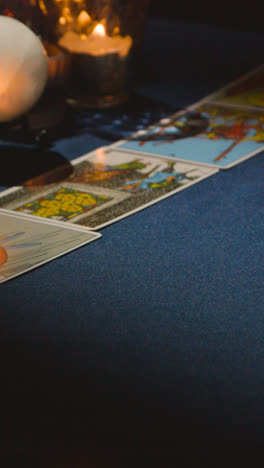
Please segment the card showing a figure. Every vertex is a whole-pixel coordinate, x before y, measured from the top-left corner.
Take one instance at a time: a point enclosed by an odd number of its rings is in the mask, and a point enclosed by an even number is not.
[[[204,102],[201,104],[190,108],[184,113],[176,114],[170,118],[163,120],[157,125],[137,134],[129,140],[121,142],[116,147],[141,153],[153,154],[170,157],[195,163],[208,165],[222,169],[227,169],[250,157],[264,149],[264,116],[261,112],[224,107]]]
[[[111,147],[104,149],[100,148],[94,152],[73,161],[73,174],[59,184],[55,184],[43,187],[19,187],[0,193],[0,207],[35,216],[68,223],[74,223],[90,229],[97,229],[101,228],[163,199],[213,174],[217,171],[210,168],[173,160],[168,158],[160,158],[153,156],[140,155],[129,151],[121,151]]]

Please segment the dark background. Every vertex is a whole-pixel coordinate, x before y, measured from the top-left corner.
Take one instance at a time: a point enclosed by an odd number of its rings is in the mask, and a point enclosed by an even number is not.
[[[257,30],[262,32],[264,16],[259,0],[254,0],[245,4],[240,0],[225,0],[217,1],[205,0],[201,1],[195,0],[182,1],[168,0],[151,0],[150,5],[150,17],[168,18],[188,22],[194,22],[217,25],[251,31]]]

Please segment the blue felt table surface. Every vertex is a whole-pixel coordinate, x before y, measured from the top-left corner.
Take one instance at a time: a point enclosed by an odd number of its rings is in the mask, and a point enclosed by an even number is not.
[[[78,440],[78,434],[97,437],[124,437],[130,439],[162,439],[188,437],[195,439],[262,440],[264,425],[264,269],[263,250],[264,228],[264,154],[259,155],[227,171],[220,172],[172,197],[104,229],[102,239],[2,285],[0,295],[0,335],[2,347],[1,364],[4,391],[8,402],[8,428],[18,430],[25,424],[27,434],[35,437],[45,431],[47,438],[52,425],[55,434],[71,434],[70,440]],[[261,63],[264,57],[264,35],[220,29],[208,26],[150,21],[147,27],[144,48],[143,74],[139,89],[142,94],[179,107],[187,105]],[[57,141],[55,148],[68,158],[76,157],[107,142],[84,133],[78,140]]]

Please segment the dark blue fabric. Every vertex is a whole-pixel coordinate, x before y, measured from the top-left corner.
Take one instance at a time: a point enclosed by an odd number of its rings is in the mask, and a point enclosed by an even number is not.
[[[146,447],[155,440],[156,446],[166,443],[180,450],[185,442],[188,446],[188,457],[197,441],[206,448],[212,441],[239,442],[241,447],[263,440],[264,418],[264,323],[264,272],[263,249],[264,227],[264,160],[261,154],[229,170],[221,172],[187,189],[172,197],[104,229],[100,240],[2,285],[0,294],[1,364],[3,398],[2,409],[7,438],[34,440],[35,447],[62,447],[65,454],[73,450],[87,455],[86,450],[91,441],[100,448],[140,442]],[[139,88],[141,93],[176,106],[186,105],[260,63],[263,56],[263,34],[233,32],[205,26],[176,24],[156,21],[148,24],[144,50],[145,64]],[[72,139],[57,142],[56,149],[67,157],[74,157],[106,142],[84,134],[77,143]],[[147,71],[152,66],[153,74],[151,81]]]

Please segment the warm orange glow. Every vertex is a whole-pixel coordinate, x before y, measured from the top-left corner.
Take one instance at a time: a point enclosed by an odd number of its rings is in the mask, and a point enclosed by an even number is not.
[[[30,95],[30,90],[35,87],[34,76],[27,72],[26,67],[22,67],[18,68],[17,61],[13,60],[11,63],[11,59],[8,63],[8,67],[3,72],[0,68],[0,121],[4,122],[11,119],[12,115],[16,116],[23,112],[25,103],[25,93]]]
[[[63,25],[67,24],[66,23],[66,19],[64,17],[60,17],[59,19],[59,23]]]
[[[64,17],[67,22],[72,22],[72,18],[70,9],[68,7],[64,7],[62,10],[62,17]]]
[[[120,32],[120,30],[118,26],[117,26],[113,29],[113,33],[111,34],[115,35],[118,35]]]
[[[103,24],[99,23],[100,24],[97,24],[93,31],[93,34],[103,37],[106,36],[106,32],[104,27]]]
[[[77,20],[80,26],[85,26],[92,21],[91,18],[88,13],[84,10],[82,10],[80,14],[78,16]]]
[[[96,163],[97,169],[102,170],[105,166],[105,153],[103,148],[98,148],[96,151]]]
[[[87,35],[83,34],[81,34],[80,37],[81,40],[86,40],[87,39]]]
[[[0,247],[0,266],[4,264],[7,261],[8,257],[6,252],[4,248],[2,247]]]
[[[39,6],[41,10],[44,15],[48,15],[48,11],[47,10],[45,4],[43,0],[39,0]]]

